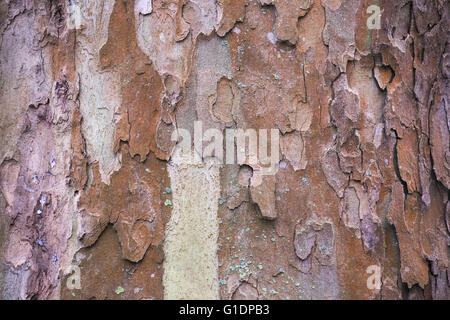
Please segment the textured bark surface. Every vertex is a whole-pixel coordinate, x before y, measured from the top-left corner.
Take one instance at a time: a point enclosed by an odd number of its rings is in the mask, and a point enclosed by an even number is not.
[[[450,149],[450,3],[445,0],[142,0],[56,1],[0,0],[0,299],[450,299]],[[280,158],[275,175],[257,176],[262,168],[247,161],[240,164],[219,164],[206,156],[201,163],[189,164],[175,150],[177,142],[170,139],[176,129],[186,129],[194,138],[196,121],[200,121],[204,131],[213,128],[225,134],[226,129],[278,129]],[[380,7],[381,29],[369,28],[371,4]],[[70,286],[74,268],[80,268],[81,287]],[[73,24],[73,8],[79,9],[78,23]],[[377,275],[381,285],[370,286]]]

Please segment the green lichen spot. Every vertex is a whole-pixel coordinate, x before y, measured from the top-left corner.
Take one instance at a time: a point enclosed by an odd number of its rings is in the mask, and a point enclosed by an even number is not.
[[[125,291],[123,287],[120,286],[119,285],[115,291],[116,294],[118,295],[124,292]]]

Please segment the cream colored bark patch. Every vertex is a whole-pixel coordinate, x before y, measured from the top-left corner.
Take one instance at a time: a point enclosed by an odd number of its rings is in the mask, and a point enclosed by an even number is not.
[[[80,111],[83,117],[82,130],[86,143],[87,152],[92,159],[99,161],[102,181],[109,184],[110,174],[120,168],[120,157],[115,155],[113,151],[115,125],[115,114],[121,103],[119,74],[115,72],[106,72],[99,67],[99,59],[98,52],[106,42],[108,38],[108,30],[109,22],[115,1],[99,1],[95,2],[80,2],[82,12],[93,12],[89,22],[85,22],[85,27],[77,32],[77,42],[76,61],[77,71],[80,75]]]
[[[218,200],[220,193],[219,174],[219,166],[208,161],[200,165],[183,165],[183,161],[177,158],[168,167],[173,195],[171,219],[167,226],[164,247],[165,254],[164,275],[163,279],[165,299],[219,299],[217,246],[218,228],[217,220]]]

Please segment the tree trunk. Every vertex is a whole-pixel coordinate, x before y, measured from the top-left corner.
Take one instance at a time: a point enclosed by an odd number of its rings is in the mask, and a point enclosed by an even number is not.
[[[134,0],[52,0],[5,0],[0,3],[0,298],[8,299],[449,299],[450,189],[450,46],[449,39],[450,3],[445,0]]]

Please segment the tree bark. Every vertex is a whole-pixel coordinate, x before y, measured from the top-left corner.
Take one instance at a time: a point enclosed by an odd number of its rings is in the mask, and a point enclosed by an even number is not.
[[[450,2],[443,0],[147,0],[51,1],[7,0],[0,4],[0,299],[449,299],[450,188],[450,45],[449,40]],[[251,154],[250,145],[241,150],[238,140],[230,142],[227,135],[237,129],[258,139],[255,163],[249,156],[240,162],[238,155]],[[267,155],[276,165],[270,170],[262,155],[264,133],[268,135]],[[192,153],[180,152],[182,146],[189,147]],[[209,156],[213,136],[216,149]],[[194,153],[198,161],[187,160]]]

